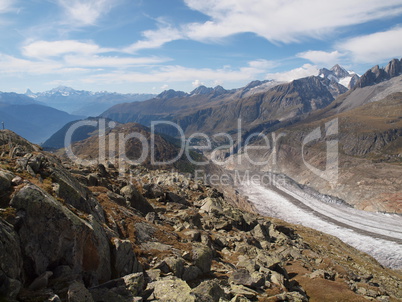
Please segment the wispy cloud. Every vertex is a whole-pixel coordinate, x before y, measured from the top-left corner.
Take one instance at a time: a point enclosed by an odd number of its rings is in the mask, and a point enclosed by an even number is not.
[[[315,64],[320,65],[327,66],[334,65],[340,62],[340,60],[344,55],[338,51],[327,52],[323,51],[310,50],[308,51],[296,54],[297,57],[303,58],[308,60]]]
[[[274,66],[273,62],[262,60],[255,60],[247,63],[247,65],[237,68],[233,68],[229,66],[214,69],[210,68],[192,68],[176,65],[164,65],[156,66],[149,72],[132,72],[128,71],[122,72],[118,71],[94,75],[87,78],[88,82],[120,83],[122,82],[131,83],[151,83],[155,82],[168,83],[178,82],[191,83],[194,87],[205,83],[205,85],[220,85],[238,82],[251,81],[257,78],[264,78],[270,67]]]
[[[74,40],[61,40],[59,41],[37,41],[30,43],[22,48],[22,52],[25,56],[39,58],[53,57],[62,55],[70,53],[93,54],[112,51],[112,49],[104,49],[92,42],[82,42]]]
[[[249,32],[255,34],[275,43],[290,43],[299,42],[306,38],[325,39],[337,29],[402,14],[402,0],[357,0],[353,1],[347,0],[330,1],[308,0],[281,0],[271,1],[249,0],[184,0],[187,6],[208,16],[211,19],[203,23],[192,23],[182,24],[178,27],[164,26],[154,30],[148,30],[143,33],[146,39],[134,43],[128,50],[133,51],[145,48],[159,48],[165,43],[180,39],[189,39],[199,41],[217,41],[236,34]]]
[[[3,13],[5,13],[11,10],[12,9],[15,2],[14,0],[0,0],[0,14]]]
[[[106,67],[119,69],[123,68],[126,69],[130,67],[136,66],[153,65],[169,61],[169,58],[155,57],[129,57],[107,56],[100,56],[96,55],[88,56],[78,56],[70,55],[64,57],[64,62],[69,66],[75,66],[99,68],[106,68]]]
[[[387,31],[357,37],[347,40],[336,45],[340,50],[346,53],[350,57],[352,61],[359,63],[376,63],[394,58],[400,58],[402,55],[402,27],[398,27]]]
[[[251,32],[263,37],[270,41],[287,43],[299,41],[305,37],[323,38],[329,33],[340,27],[348,26],[397,15],[402,14],[402,2],[398,0],[353,0],[324,1],[314,0],[281,0],[271,1],[249,0],[209,0],[205,1],[191,0],[184,0],[188,6],[209,16],[211,20],[204,23],[192,23],[187,28],[187,35],[196,40],[208,40],[216,38],[221,38],[238,33]]]
[[[269,73],[266,75],[266,79],[273,79],[278,81],[282,81],[286,82],[305,77],[318,75],[319,71],[319,67],[309,64],[304,64],[302,67],[296,68],[289,71],[276,73]]]
[[[109,12],[113,7],[119,4],[120,0],[57,0],[57,2],[64,10],[66,18],[66,22],[72,25],[76,26],[80,26],[95,25],[99,18],[103,16]]]
[[[142,34],[145,39],[136,42],[123,50],[129,53],[133,53],[137,51],[143,49],[147,49],[158,48],[166,43],[183,38],[184,38],[181,32],[177,29],[165,24],[160,25],[158,30],[152,30],[144,31]]]

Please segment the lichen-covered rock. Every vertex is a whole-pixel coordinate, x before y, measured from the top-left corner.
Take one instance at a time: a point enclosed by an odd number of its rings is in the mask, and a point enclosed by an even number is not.
[[[184,281],[176,277],[167,277],[162,279],[155,282],[149,284],[147,290],[153,290],[152,295],[155,300],[162,302],[193,302],[197,301],[195,295],[191,294],[191,289],[188,284]]]
[[[264,225],[260,224],[257,224],[251,232],[254,238],[260,241],[269,241],[270,239],[269,232],[268,228]]]
[[[238,269],[231,274],[229,278],[229,282],[233,282],[234,284],[243,285],[244,285],[251,288],[258,289],[265,285],[265,278],[263,274],[256,272],[251,272],[251,273],[246,269]]]
[[[185,262],[183,258],[179,257],[169,257],[164,259],[170,270],[175,276],[181,278],[183,274],[184,270],[184,266]]]
[[[96,284],[110,279],[111,274],[110,267],[110,247],[104,230],[100,224],[90,216],[85,220],[76,215],[47,193],[35,185],[29,184],[17,192],[9,204],[16,209],[20,217],[17,230],[23,250],[26,256],[25,261],[33,270],[25,272],[32,278],[45,272],[52,265],[63,262],[86,275],[90,284]]]
[[[208,273],[210,271],[213,257],[213,251],[207,246],[203,244],[199,243],[193,243],[192,253],[193,257],[194,264],[204,273]]]
[[[222,299],[226,298],[226,295],[224,290],[219,284],[217,280],[208,280],[201,282],[197,287],[192,290],[192,292],[196,297],[196,301],[199,302],[219,302],[221,298]]]

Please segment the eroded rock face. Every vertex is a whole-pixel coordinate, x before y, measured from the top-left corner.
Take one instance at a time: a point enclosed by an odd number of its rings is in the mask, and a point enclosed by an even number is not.
[[[3,296],[11,298],[15,298],[17,294],[22,285],[18,280],[22,280],[23,264],[22,255],[18,235],[14,230],[12,226],[2,219],[0,217],[0,288],[0,297]],[[15,293],[15,286],[19,287]]]
[[[98,222],[89,216],[87,220],[80,218],[47,193],[35,185],[31,184],[24,187],[15,194],[10,203],[14,207],[21,218],[18,222],[17,230],[25,257],[24,264],[32,269],[27,272],[33,277],[40,275],[50,268],[63,264],[71,266],[74,270],[89,274],[89,284],[94,284],[110,279],[110,257],[109,244],[105,232]]]

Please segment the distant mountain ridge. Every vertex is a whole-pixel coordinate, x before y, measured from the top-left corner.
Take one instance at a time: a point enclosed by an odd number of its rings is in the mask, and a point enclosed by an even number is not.
[[[219,86],[212,89],[201,85],[188,94],[182,91],[167,90],[152,99],[142,102],[121,104],[113,106],[101,115],[121,123],[134,122],[149,126],[152,121],[165,120],[174,122],[180,125],[186,134],[202,131],[207,134],[216,131],[230,131],[236,128],[238,119],[242,119],[248,128],[252,128],[262,124],[272,124],[291,119],[314,110],[325,107],[339,95],[345,93],[348,89],[337,82],[325,77],[310,76],[287,83],[272,81],[253,81],[244,87],[238,89],[226,90]],[[167,132],[171,135],[175,134]]]
[[[155,96],[154,94],[139,94],[135,93],[131,94],[124,94],[104,91],[96,92],[81,90],[76,90],[70,87],[62,86],[43,92],[33,93],[29,88],[26,92],[25,95],[54,108],[65,111],[69,113],[85,116],[97,116],[108,108],[116,104],[127,102],[134,102],[146,100]]]
[[[54,129],[58,129],[70,121],[79,119],[82,117],[77,115],[72,115],[45,105],[28,96],[21,94],[0,92],[0,122],[4,122],[5,128],[13,131],[33,142],[38,143],[45,141],[54,131]]]

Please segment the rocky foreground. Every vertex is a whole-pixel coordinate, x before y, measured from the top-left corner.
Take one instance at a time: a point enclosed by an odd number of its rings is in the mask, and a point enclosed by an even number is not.
[[[121,175],[111,162],[91,167],[78,166],[45,152],[9,131],[0,131],[0,301],[226,301],[399,301],[402,297],[402,273],[382,267],[371,257],[345,244],[336,238],[310,229],[257,215],[239,208],[242,199],[228,188],[223,192],[184,175],[163,170],[149,170],[142,167],[133,167]]]

